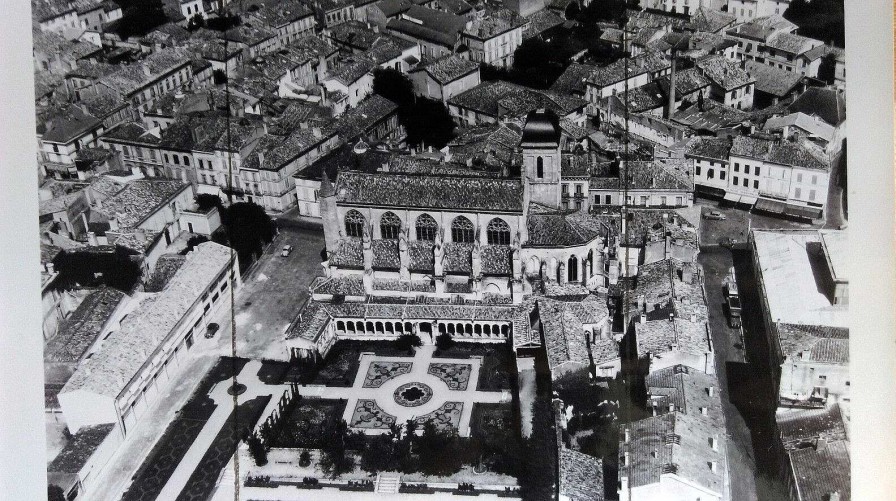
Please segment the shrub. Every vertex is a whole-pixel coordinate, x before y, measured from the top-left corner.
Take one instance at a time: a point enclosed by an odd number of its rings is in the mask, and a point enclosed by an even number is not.
[[[439,334],[436,338],[436,346],[438,350],[442,351],[450,349],[455,343],[451,335],[447,333],[442,333],[444,334]]]
[[[309,451],[305,450],[303,450],[299,457],[299,465],[303,467],[306,467],[310,465],[311,461],[311,457]]]
[[[397,338],[395,342],[397,349],[405,351],[411,351],[414,347],[418,347],[422,346],[422,341],[418,335],[414,334],[403,334]]]
[[[249,447],[249,451],[257,466],[262,466],[267,464],[267,451],[265,446],[261,440],[256,434],[252,434],[247,438],[247,443]]]

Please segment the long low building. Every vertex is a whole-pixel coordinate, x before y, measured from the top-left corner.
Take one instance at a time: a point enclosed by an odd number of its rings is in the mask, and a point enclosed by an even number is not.
[[[201,337],[205,331],[205,324],[230,302],[226,300],[230,287],[237,288],[241,285],[237,258],[229,248],[212,242],[200,244],[188,254],[185,262],[160,293],[150,295],[123,321],[120,329],[109,334],[93,355],[82,363],[60,392],[58,398],[69,430],[74,434],[83,427],[110,423],[117,424],[122,435],[136,425],[141,415],[145,414],[194,345],[197,334]]]

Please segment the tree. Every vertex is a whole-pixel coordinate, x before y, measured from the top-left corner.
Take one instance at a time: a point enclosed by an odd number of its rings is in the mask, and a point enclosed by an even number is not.
[[[249,451],[257,466],[262,466],[267,464],[267,450],[264,444],[256,434],[253,433],[248,436],[247,441]]]
[[[817,39],[827,43],[831,42],[840,47],[844,47],[845,37],[844,6],[844,0],[796,0],[792,0],[786,11],[783,13],[783,17],[798,26],[797,34]]]
[[[122,8],[122,18],[115,23],[113,30],[123,40],[133,36],[143,36],[153,29],[167,22],[168,20],[161,0],[120,0],[117,2]]]
[[[833,84],[835,81],[836,59],[835,55],[829,53],[822,58],[818,70],[818,79],[823,81],[827,84]]]
[[[210,241],[207,236],[201,235],[194,235],[189,238],[183,251],[180,252],[180,254],[185,255],[191,251],[195,249],[195,247],[202,243]]]
[[[362,440],[360,436],[349,431],[348,426],[344,420],[339,420],[331,430],[323,448],[320,463],[322,470],[333,477],[352,471],[355,465],[354,457],[347,453],[350,446],[355,445]]]
[[[436,346],[438,350],[443,351],[450,349],[455,343],[451,335],[447,333],[442,333],[444,334],[439,334],[436,338]]]
[[[593,24],[599,22],[623,22],[627,18],[626,13],[627,3],[632,3],[624,0],[593,0],[588,6],[581,10],[578,20],[586,24]],[[637,0],[633,3],[637,4]]]
[[[303,467],[307,467],[311,463],[311,459],[310,452],[307,450],[303,450],[299,457],[299,465]]]
[[[227,240],[230,246],[236,250],[240,261],[241,267],[245,268],[253,261],[254,257],[262,253],[264,244],[272,241],[275,233],[273,222],[261,206],[248,202],[240,202],[232,205],[222,214],[222,223],[226,231]]]
[[[414,347],[418,347],[422,346],[422,341],[418,335],[414,334],[403,334],[396,339],[396,348],[400,350],[410,352]]]
[[[223,203],[221,199],[218,195],[205,193],[200,193],[194,198],[194,202],[200,211],[208,211],[214,208],[223,209]]]
[[[129,292],[140,282],[142,275],[142,270],[139,257],[136,252],[117,245],[113,250],[103,250],[93,249],[69,251],[63,252],[55,259],[54,263],[59,275],[53,286],[58,290],[66,290],[78,287],[98,287],[102,285],[113,287],[124,292]]]
[[[47,497],[48,501],[66,501],[65,495],[63,489],[57,485],[49,484],[48,487],[48,495]]]
[[[189,19],[186,29],[190,31],[194,31],[200,28],[204,28],[206,24],[205,19],[201,14],[197,13]]]
[[[374,78],[373,89],[375,93],[392,101],[398,105],[398,115],[399,121],[405,128],[407,132],[407,142],[412,145],[418,145],[425,144],[440,148],[453,138],[455,124],[448,110],[441,101],[415,96],[413,89],[413,85],[406,75],[392,68],[381,68],[374,71]]]

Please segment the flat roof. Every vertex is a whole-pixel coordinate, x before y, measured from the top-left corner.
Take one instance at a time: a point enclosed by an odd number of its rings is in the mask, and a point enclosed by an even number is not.
[[[824,267],[821,254],[821,232],[817,230],[753,230],[752,234],[763,283],[763,293],[766,298],[771,319],[776,322],[783,323],[827,326],[849,328],[848,308],[844,306],[835,306],[823,291],[824,278],[819,276],[819,266]],[[834,243],[835,237],[829,240]]]

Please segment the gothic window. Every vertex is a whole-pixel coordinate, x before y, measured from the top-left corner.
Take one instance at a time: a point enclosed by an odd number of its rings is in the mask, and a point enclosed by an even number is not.
[[[474,239],[474,227],[470,220],[463,216],[458,216],[453,220],[451,228],[452,234],[452,241],[460,243],[473,243]]]
[[[399,233],[401,229],[401,219],[392,212],[386,212],[381,216],[380,223],[381,234],[383,239],[390,239],[394,240],[399,238]]]
[[[571,256],[568,260],[568,264],[567,268],[568,278],[567,276],[569,282],[574,282],[578,280],[578,260],[576,256]]]
[[[363,215],[359,212],[355,210],[350,210],[345,217],[345,225],[346,235],[350,237],[359,238],[363,237],[363,229],[366,221]]]
[[[426,241],[434,241],[437,229],[437,223],[429,214],[423,214],[416,219],[416,236],[417,240]]]
[[[508,224],[503,220],[499,218],[494,218],[487,224],[487,240],[489,245],[510,245],[510,229]]]

